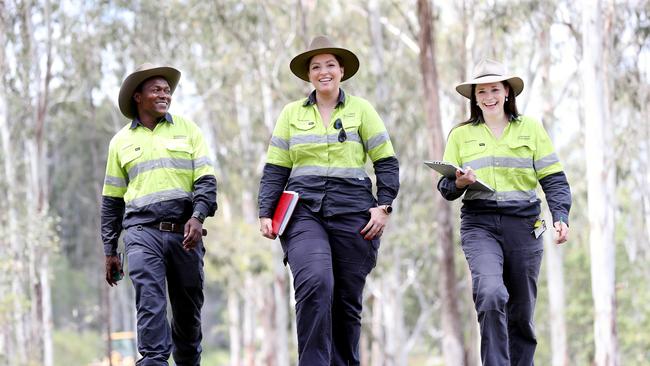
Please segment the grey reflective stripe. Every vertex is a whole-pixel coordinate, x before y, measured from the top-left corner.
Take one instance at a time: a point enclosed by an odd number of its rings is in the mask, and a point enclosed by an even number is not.
[[[270,145],[284,150],[288,150],[289,148],[289,142],[285,139],[276,136],[272,136],[271,138]]]
[[[534,168],[533,164],[533,160],[530,158],[499,157],[498,157],[484,157],[463,164],[463,168],[466,168],[468,166],[475,170],[482,168],[489,167],[519,168],[530,169]]]
[[[501,201],[524,201],[533,202],[537,200],[537,195],[535,190],[525,191],[517,191],[495,192],[491,192],[475,190],[470,189],[466,191],[464,198],[466,200],[475,200],[480,199],[484,200]]]
[[[194,168],[194,169],[199,168],[205,166],[211,166],[212,164],[211,160],[207,157],[200,157],[202,158],[195,159],[193,160]]]
[[[467,168],[468,166],[475,170],[482,168],[488,167],[492,166],[492,162],[493,158],[491,156],[489,157],[485,157],[477,159],[467,162],[463,163],[462,169],[463,168]]]
[[[356,142],[361,143],[361,139],[358,133],[356,132],[346,132],[347,138],[346,142],[347,141]],[[335,135],[334,141],[338,142],[338,134]]]
[[[129,178],[132,182],[136,176],[144,172],[155,169],[162,168],[184,169],[189,170],[193,170],[193,161],[189,159],[182,159],[163,158],[159,159],[151,160],[139,163],[134,166],[128,171]]]
[[[295,135],[291,137],[289,143],[289,147],[299,144],[309,144],[307,143],[316,144],[322,144],[327,143],[328,136],[326,135],[305,134],[303,135]]]
[[[534,164],[536,170],[540,170],[559,162],[559,159],[556,153],[552,153],[535,161]]]
[[[299,167],[293,167],[290,176],[291,177],[310,175],[331,177],[346,178],[364,178],[368,177],[366,171],[362,168],[347,168],[331,167],[305,166]]]
[[[178,189],[171,189],[173,190],[168,190],[154,193],[137,198],[130,201],[126,203],[126,212],[140,208],[144,206],[159,202],[170,200],[187,198],[191,200],[194,195],[190,192],[186,192],[182,190]]]
[[[387,131],[385,131],[381,133],[374,136],[367,141],[364,145],[365,145],[366,151],[369,151],[377,147],[385,142],[390,141],[390,138]]]
[[[127,187],[127,183],[126,179],[120,177],[110,176],[106,175],[105,178],[104,185],[108,185],[118,187]]]
[[[334,133],[336,134],[322,135],[309,134],[303,135],[298,135],[292,136],[289,143],[289,147],[300,144],[318,144],[335,143],[339,143],[338,138],[340,132]],[[361,140],[357,132],[346,132],[346,141],[355,142],[361,143]]]

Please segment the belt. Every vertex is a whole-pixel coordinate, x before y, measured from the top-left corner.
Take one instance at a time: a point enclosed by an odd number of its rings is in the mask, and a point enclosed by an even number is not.
[[[184,224],[172,222],[168,222],[162,221],[164,222],[154,223],[146,226],[150,226],[156,228],[161,231],[165,232],[184,233]],[[206,236],[207,235],[207,231],[206,229],[202,229],[202,236]]]

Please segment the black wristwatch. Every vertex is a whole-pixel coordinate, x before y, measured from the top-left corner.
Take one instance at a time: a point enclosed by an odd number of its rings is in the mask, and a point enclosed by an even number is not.
[[[199,211],[197,210],[198,211],[194,211],[191,217],[196,219],[203,224],[205,219],[205,215]]]
[[[392,205],[384,205],[380,206],[384,212],[388,215],[390,215],[391,214],[393,210]]]

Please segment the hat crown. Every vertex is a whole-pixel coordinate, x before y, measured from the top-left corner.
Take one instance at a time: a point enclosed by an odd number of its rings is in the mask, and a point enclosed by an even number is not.
[[[500,62],[489,59],[483,59],[474,67],[473,74],[473,79],[478,79],[482,77],[491,76],[505,76],[506,74],[505,66]]]
[[[315,36],[317,37],[313,38],[309,46],[308,51],[309,51],[326,48],[337,48],[334,44],[328,37],[324,36]]]
[[[135,69],[133,73],[146,70],[152,69],[158,67],[158,66],[148,62],[147,62],[140,65]]]

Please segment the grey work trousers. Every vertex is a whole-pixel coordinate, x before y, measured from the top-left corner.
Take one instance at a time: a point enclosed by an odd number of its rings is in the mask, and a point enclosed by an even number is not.
[[[325,217],[320,213],[314,213],[299,203],[281,240],[284,252],[294,278],[299,356],[299,366],[360,366],[359,344],[361,331],[362,296],[367,276],[375,266],[380,243],[379,239],[366,240],[360,232],[370,219],[369,212],[352,213]]]
[[[541,236],[536,239],[532,233],[537,217],[521,217],[492,214],[473,214],[463,213],[461,223],[461,242],[472,276],[473,296],[481,331],[481,354],[482,364],[486,366],[529,366],[534,364],[534,354],[537,342],[534,330],[533,316],[537,293],[537,283],[543,252],[543,244]]]
[[[153,227],[135,226],[127,229],[124,238],[128,260],[128,271],[135,290],[137,317],[137,329],[138,351],[143,357],[135,363],[139,366],[151,366],[168,365],[168,359],[171,353],[177,366],[195,366],[200,364],[202,331],[201,330],[201,309],[204,301],[203,288],[203,259],[205,252],[202,241],[191,251],[185,251],[182,245],[183,233],[163,232]],[[167,319],[167,305],[166,286],[169,293],[172,315],[171,329]]]

